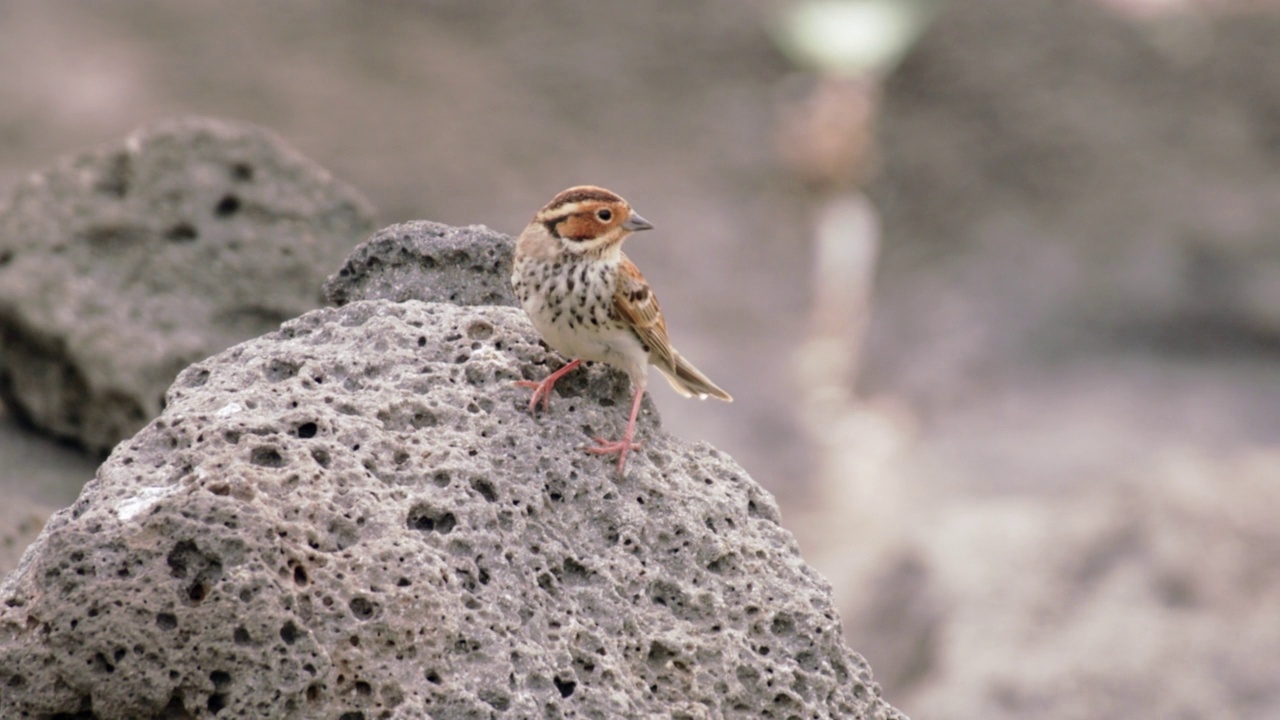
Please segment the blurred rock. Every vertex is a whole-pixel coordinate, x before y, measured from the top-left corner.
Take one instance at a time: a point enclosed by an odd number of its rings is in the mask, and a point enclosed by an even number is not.
[[[182,368],[236,342],[272,330],[281,322],[320,304],[323,278],[372,226],[372,209],[357,193],[262,129],[216,120],[182,118],[139,129],[121,144],[69,157],[18,185],[0,215],[0,395],[23,421],[94,451],[106,451],[160,412],[163,391]]]
[[[9,497],[4,503],[0,503],[0,579],[15,567],[27,547],[36,537],[54,509],[45,507],[21,497]]]
[[[340,306],[359,300],[387,299],[396,302],[414,299],[426,302],[444,302],[462,305],[517,305],[509,283],[514,245],[512,238],[481,226],[457,227],[426,221],[415,221],[386,227],[357,247],[324,286],[325,294],[331,304]]]
[[[933,581],[952,599],[949,616],[933,647],[935,671],[929,682],[905,700],[918,716],[950,720],[971,718],[1069,720],[1081,718],[1272,718],[1280,707],[1275,677],[1280,676],[1279,578],[1274,561],[1280,550],[1280,484],[1280,454],[1273,452],[1223,462],[1185,451],[1170,451],[1125,483],[1084,496],[1048,503],[1017,498],[973,499],[967,507],[940,514],[931,526]]]
[[[24,497],[38,505],[53,508],[65,507],[75,500],[86,482],[93,477],[103,458],[85,452],[64,442],[40,434],[18,423],[4,405],[0,403],[0,496],[13,503]]]
[[[1088,2],[981,0],[946,4],[938,20],[885,86],[881,123],[882,169],[873,193],[884,212],[885,246],[871,345],[871,368],[877,386],[908,386],[922,397],[1003,371],[998,360],[1024,360],[1097,349],[1154,325],[1199,338],[1206,323],[1222,328],[1207,341],[1219,349],[1252,351],[1257,334],[1280,339],[1280,202],[1280,42],[1280,18],[1274,13],[1173,14],[1158,26],[1135,24]]]
[[[101,720],[150,716],[465,717],[903,717],[882,701],[867,664],[844,644],[827,583],[802,561],[773,500],[734,462],[708,445],[666,436],[648,404],[638,430],[644,445],[619,479],[612,461],[583,452],[592,435],[619,431],[628,394],[625,375],[599,366],[566,377],[548,415],[531,418],[514,380],[543,376],[554,362],[517,309],[374,301],[315,311],[185,370],[171,388],[165,413],[113,453],[73,507],[57,513],[19,567],[0,587],[0,716],[90,713]]]

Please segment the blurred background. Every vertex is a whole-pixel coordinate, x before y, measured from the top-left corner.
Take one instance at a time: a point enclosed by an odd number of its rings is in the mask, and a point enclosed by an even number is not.
[[[615,189],[658,227],[626,246],[661,298],[675,344],[737,399],[732,405],[687,402],[655,384],[654,395],[669,430],[725,449],[777,497],[806,557],[833,583],[850,646],[868,657],[890,702],[916,718],[1280,718],[1280,207],[1280,3],[1260,0],[736,0],[522,3],[388,0],[383,2],[92,2],[0,3],[0,197],[63,154],[119,140],[142,123],[197,113],[261,124],[365,194],[378,209],[378,226],[419,218],[515,233],[560,188],[587,182]],[[0,571],[8,571],[52,511],[72,502],[99,460],[21,427],[0,407]]]

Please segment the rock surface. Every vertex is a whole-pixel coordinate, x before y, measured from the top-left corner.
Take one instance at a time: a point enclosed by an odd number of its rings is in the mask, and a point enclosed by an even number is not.
[[[330,304],[341,306],[354,301],[384,299],[399,302],[412,299],[428,302],[443,302],[461,305],[518,305],[509,285],[514,245],[512,238],[479,225],[456,227],[428,221],[413,221],[384,228],[353,250],[337,273],[330,277],[323,288]]]
[[[706,444],[688,444],[664,434],[648,405],[638,428],[643,447],[619,478],[611,460],[584,453],[591,436],[618,433],[629,393],[624,375],[595,366],[561,381],[549,415],[534,419],[525,409],[528,395],[512,381],[542,376],[560,361],[538,344],[526,319],[515,309],[374,301],[315,311],[184,370],[168,393],[165,413],[114,451],[73,506],[57,514],[0,589],[0,717],[76,717],[577,718],[657,717],[901,718],[882,698],[865,662],[844,644],[827,583],[802,561],[773,500],[735,463]]]
[[[182,367],[240,341],[263,333],[321,303],[317,290],[325,275],[372,226],[372,209],[359,195],[261,129],[219,121],[186,119],[162,122],[136,131],[121,144],[70,157],[19,185],[0,214],[0,396],[25,422],[96,451],[106,451],[160,413],[162,394]]]

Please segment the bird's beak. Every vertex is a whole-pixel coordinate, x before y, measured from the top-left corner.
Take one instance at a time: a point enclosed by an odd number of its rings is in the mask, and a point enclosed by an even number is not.
[[[652,229],[654,226],[636,213],[632,212],[630,216],[621,225],[622,228],[629,231],[639,231]]]

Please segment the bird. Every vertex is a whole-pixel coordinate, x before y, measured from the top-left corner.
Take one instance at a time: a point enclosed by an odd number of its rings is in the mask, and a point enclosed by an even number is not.
[[[635,212],[624,198],[602,187],[582,184],[560,192],[532,218],[516,240],[511,281],[512,289],[537,332],[549,347],[571,360],[541,381],[523,380],[516,384],[534,390],[528,406],[534,415],[541,400],[544,412],[550,410],[550,396],[556,382],[585,361],[602,362],[628,374],[633,393],[628,421],[622,439],[610,441],[597,436],[588,453],[617,456],[617,471],[624,475],[627,455],[642,446],[634,441],[637,416],[647,384],[648,365],[655,366],[677,392],[686,397],[717,398],[731,403],[732,397],[691,364],[672,346],[658,301],[638,267],[621,251],[622,242],[632,233],[652,229],[653,225]]]

